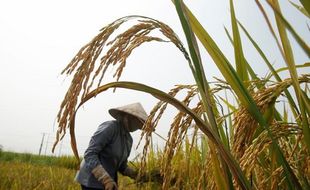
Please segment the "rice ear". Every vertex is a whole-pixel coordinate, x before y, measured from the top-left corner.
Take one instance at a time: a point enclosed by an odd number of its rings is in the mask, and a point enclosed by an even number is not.
[[[257,136],[262,132],[259,128],[258,124],[255,119],[251,117],[246,108],[240,107],[238,111],[235,113],[234,126],[234,133],[235,135],[233,140],[232,151],[235,156],[239,159],[243,156],[245,150],[251,145],[254,135]],[[273,114],[274,105],[276,100],[282,92],[292,85],[293,81],[289,78],[281,82],[279,82],[268,88],[263,89],[253,94],[253,97],[258,106],[260,110],[268,120],[270,124],[274,121]],[[310,83],[310,75],[304,75],[299,78],[299,83]]]

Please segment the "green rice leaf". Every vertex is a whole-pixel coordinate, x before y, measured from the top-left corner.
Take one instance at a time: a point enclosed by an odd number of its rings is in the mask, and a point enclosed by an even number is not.
[[[248,72],[250,75],[252,80],[257,80],[257,81],[261,80],[257,77],[257,75],[252,68],[245,57],[244,58],[244,59]],[[226,27],[224,27],[224,29],[231,43],[234,44],[233,40],[230,35]],[[257,85],[258,89],[260,89],[264,86],[263,85],[262,86],[259,82]]]
[[[274,68],[263,51],[261,49],[254,39],[251,36],[242,24],[239,21],[239,24],[241,28],[244,32],[252,44],[255,48],[266,64],[271,72],[271,73],[275,78],[278,82],[281,82],[282,80],[278,74],[278,73]],[[288,90],[285,89],[285,95],[287,96],[289,103],[291,107],[292,112],[296,119],[298,117],[299,113],[300,113],[298,108],[293,98]],[[268,77],[267,80],[269,79]]]
[[[283,17],[281,13],[280,7],[278,2],[279,1],[275,0],[271,2],[269,2],[269,4],[273,9],[275,13],[276,21],[277,24],[285,55],[285,59],[287,66],[288,66],[290,75],[293,81],[293,85],[301,112],[302,123],[303,129],[303,133],[305,137],[304,139],[306,143],[309,150],[310,150],[310,129],[306,113],[310,111],[308,106],[303,97],[299,82],[298,81],[298,76],[296,68],[293,54],[291,46],[285,29],[289,26],[285,23],[287,23]],[[309,52],[308,56],[310,56],[310,50],[309,48]]]
[[[283,120],[284,122],[288,122],[288,110],[286,108],[285,104],[283,104]]]
[[[296,68],[305,68],[310,67],[310,62],[305,63],[300,65],[295,65]],[[287,67],[283,67],[278,69],[277,68],[276,73],[280,73],[280,72],[289,70],[289,68]],[[273,75],[272,73],[265,79],[269,80]]]
[[[182,1],[177,0],[176,2],[175,0],[175,6],[182,25],[188,44],[190,53],[193,63],[194,71],[195,69],[194,76],[195,74],[196,83],[200,92],[201,98],[203,102],[206,112],[208,116],[208,119],[213,129],[216,133],[218,135],[217,125],[215,119],[216,118],[214,112],[216,111],[213,105],[214,105],[214,100],[212,100],[212,96],[210,93],[210,88],[208,83],[207,82],[203,67],[201,61],[198,44],[197,43],[194,33],[193,33],[191,28],[188,23],[188,17]]]
[[[188,18],[187,11],[184,7],[183,1],[175,0],[175,6],[185,34],[189,48],[190,54],[194,64],[193,63],[196,73],[196,83],[200,92],[200,95],[203,103],[210,123],[214,131],[220,137],[221,137],[223,142],[225,142],[225,136],[219,135],[217,124],[215,119],[216,119],[214,112],[216,112],[216,109],[214,105],[214,101],[210,92],[210,88],[205,76],[203,67],[201,61],[198,45],[194,34],[188,22]],[[217,156],[214,152],[211,157],[213,161],[213,165],[215,174],[215,178],[216,182],[218,188],[223,189],[221,188],[227,189],[227,183],[223,183],[225,179],[227,179],[227,172],[220,171],[221,167],[219,166],[225,163],[220,164],[218,160]],[[223,159],[221,154],[220,160]],[[221,131],[222,128],[218,129]],[[209,145],[212,146],[214,145]],[[225,166],[224,167],[225,170]]]
[[[308,0],[300,0],[301,3],[307,12],[309,16],[310,14],[310,1]]]
[[[228,100],[221,97],[219,98],[225,103],[228,108],[234,112],[238,110],[237,109],[234,105],[230,104]]]
[[[233,1],[231,0],[230,1],[230,7],[231,19],[233,35],[233,41],[235,57],[236,70],[239,78],[240,78],[241,81],[245,82],[244,84],[246,88],[248,87],[248,83],[247,82],[249,79],[247,69],[247,64],[244,57],[241,40],[239,31],[235,14]]]
[[[308,115],[310,115],[309,109],[310,111],[310,107],[309,103],[310,105],[309,101],[310,103],[309,99],[310,100],[306,92],[302,90],[301,89],[303,101],[305,102],[305,106],[307,109],[306,110]]]
[[[236,71],[233,68],[227,59],[222,52],[218,47],[214,41],[191,12],[187,9],[185,5],[184,5],[187,12],[189,16],[189,21],[193,29],[193,30],[204,46],[213,59],[216,64],[222,73],[226,80],[231,86],[234,91],[238,97],[240,101],[260,124],[268,129],[268,126],[264,120],[262,115],[253,99],[237,75]]]
[[[309,18],[310,18],[310,16],[307,11],[304,7],[296,4],[291,1],[289,1],[291,4],[303,14]]]
[[[221,176],[223,176],[223,172],[220,164],[218,159],[217,158],[215,149],[214,145],[209,143],[210,150],[212,163],[213,171],[213,173],[215,177],[215,181],[217,188],[222,189],[228,189],[228,185],[229,184],[225,183],[225,178]]]
[[[250,95],[246,92],[244,91],[247,91],[242,82],[239,78],[236,72],[228,60],[212,38],[202,26],[196,18],[186,6],[184,5],[186,10],[188,14],[189,21],[193,30],[193,31],[201,42],[209,54],[212,58],[214,62],[221,72],[221,73],[226,80],[232,88],[238,97],[240,102],[245,106],[250,109],[250,113],[252,109],[249,102],[249,99],[251,99]]]
[[[297,98],[299,106],[301,110],[302,122],[304,138],[306,143],[308,147],[309,150],[310,148],[310,133],[309,126],[305,112],[304,102],[302,98],[301,97],[301,91],[298,80],[298,75],[296,69],[292,50],[285,28],[287,26],[280,11],[280,7],[278,1],[276,0],[271,1],[268,1],[269,5],[273,8],[279,33],[283,48],[284,52],[285,61],[289,69],[290,74],[293,81],[293,85]],[[289,166],[288,164],[287,167],[284,167],[289,184],[293,187],[296,186],[296,187],[301,189],[301,186],[297,178]],[[285,159],[283,155],[283,157],[283,162]],[[308,55],[309,56],[310,54],[310,50]]]
[[[287,20],[285,19],[277,5],[273,4],[274,3],[269,3],[273,10],[276,15],[277,24],[280,31],[280,37],[283,41],[283,34],[282,37],[281,37],[281,33],[283,33],[285,32],[284,28],[287,28],[291,33],[303,50],[307,55],[310,59],[310,47],[306,43],[297,33]],[[288,51],[287,42],[283,44],[284,46],[284,51]],[[289,52],[286,52],[286,56],[288,53]],[[287,56],[286,59],[289,59]],[[288,38],[287,40],[284,41],[288,41]],[[282,31],[283,29],[283,32],[281,32]]]

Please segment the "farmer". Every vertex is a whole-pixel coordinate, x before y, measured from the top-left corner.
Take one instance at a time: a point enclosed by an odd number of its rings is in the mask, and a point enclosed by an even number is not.
[[[134,180],[137,176],[138,172],[131,168],[127,164],[127,160],[130,154],[133,140],[130,133],[142,128],[148,116],[140,103],[135,103],[108,110],[110,115],[117,120],[107,121],[101,124],[91,138],[89,145],[84,154],[84,158],[82,162],[79,170],[76,176],[76,181],[80,183],[83,190],[98,189],[113,190],[117,190],[117,172],[119,171],[123,176],[128,176]]]

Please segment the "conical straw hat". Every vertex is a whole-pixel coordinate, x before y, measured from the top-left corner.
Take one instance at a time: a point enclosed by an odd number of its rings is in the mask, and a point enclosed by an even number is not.
[[[132,103],[134,104],[130,104],[123,106],[119,107],[110,109],[109,111],[110,115],[116,119],[120,119],[118,118],[124,113],[129,114],[136,117],[144,122],[145,122],[148,116],[146,112],[140,103]]]

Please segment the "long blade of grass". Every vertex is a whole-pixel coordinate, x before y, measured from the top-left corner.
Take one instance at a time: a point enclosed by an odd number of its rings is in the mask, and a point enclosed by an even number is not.
[[[201,42],[208,52],[226,80],[232,88],[236,94],[243,106],[245,106],[255,119],[259,122],[261,126],[268,127],[264,119],[252,97],[247,90],[239,78],[236,72],[231,65],[227,59],[211,37],[187,7],[186,9],[189,16],[189,21],[195,33]]]
[[[285,104],[283,104],[283,120],[284,122],[288,122],[288,110],[286,108]]]
[[[221,97],[219,98],[225,103],[228,108],[229,109],[233,111],[233,112],[237,111],[237,108],[229,102],[228,98],[225,99]]]
[[[257,80],[257,81],[261,80],[259,79],[254,71],[250,65],[245,57],[244,56],[245,63],[247,67],[248,72],[250,75],[252,80]],[[224,27],[225,32],[229,39],[233,46],[234,43],[233,40],[226,27]],[[264,86],[259,83],[258,85],[257,83],[257,88],[260,89]]]
[[[188,43],[190,54],[192,58],[196,71],[197,78],[196,83],[200,92],[200,95],[205,108],[206,108],[208,119],[214,131],[218,136],[222,138],[222,141],[225,141],[225,137],[224,137],[219,134],[215,116],[214,112],[217,112],[216,107],[212,105],[214,105],[214,101],[212,96],[210,92],[210,88],[205,76],[203,67],[201,61],[198,45],[194,34],[188,22],[188,16],[182,1],[175,1],[175,6],[179,17]],[[221,172],[221,167],[219,162],[214,160],[218,160],[217,156],[215,152],[212,144],[210,144],[212,158],[217,186],[219,188],[223,188],[228,189],[228,183],[223,183],[223,180],[227,181],[229,180],[227,175],[228,171]],[[220,164],[225,166],[225,163]],[[225,171],[226,166],[223,167]]]
[[[204,71],[201,61],[198,45],[195,37],[191,29],[188,24],[186,12],[184,9],[182,1],[177,0],[176,3],[176,9],[178,14],[185,34],[188,44],[190,53],[193,63],[195,71],[194,76],[195,74],[196,83],[200,92],[201,97],[205,108],[206,108],[208,119],[214,131],[218,134],[217,131],[217,125],[215,119],[214,109],[212,105],[214,104],[212,100],[212,97],[210,93],[210,88],[208,83],[207,82]]]
[[[291,33],[303,50],[307,55],[309,58],[310,56],[310,48],[306,43],[297,33],[287,20],[285,19],[280,10],[278,5],[274,4],[269,2],[270,0],[268,1],[274,12],[276,15],[276,20],[278,20],[277,23],[281,22],[280,26],[281,25],[279,29],[282,28],[287,28]],[[284,46],[284,51],[287,51],[287,47]],[[279,28],[279,24],[277,24],[278,26]],[[282,39],[281,35],[280,33],[280,36]],[[283,44],[284,45],[287,43]],[[283,31],[285,31],[284,29]],[[286,41],[288,41],[287,39]]]
[[[211,157],[212,163],[212,165],[214,172],[216,187],[219,189],[228,189],[228,185],[226,181],[225,177],[222,176],[221,165],[216,155],[216,153],[214,145],[215,144],[209,143]]]
[[[307,12],[309,16],[310,13],[310,1],[308,0],[300,0],[301,3]]]
[[[195,37],[191,29],[188,24],[186,12],[184,9],[182,1],[176,1],[176,9],[182,25],[188,44],[190,53],[193,63],[193,68],[195,69],[194,76],[196,80],[196,83],[200,92],[200,95],[210,123],[215,133],[220,137],[223,137],[219,133],[217,128],[216,118],[214,112],[216,109],[214,105],[210,91],[210,88],[205,76],[203,67],[201,61],[198,45]],[[227,189],[227,183],[223,183],[223,179],[227,179],[226,172],[221,172],[221,165],[219,161],[215,150],[214,145],[210,144],[211,155],[214,171],[217,187],[221,189]],[[222,165],[226,165],[223,162]]]
[[[278,82],[281,82],[282,80],[278,74],[278,73],[274,68],[263,51],[261,49],[254,39],[251,36],[243,25],[239,22],[239,24],[241,28],[244,32],[257,51],[260,55],[264,61],[275,78]],[[293,98],[290,93],[289,93],[287,89],[284,90],[285,94],[288,100],[293,114],[296,119],[300,113],[298,108]],[[268,81],[268,78],[267,79]]]
[[[303,6],[298,5],[291,1],[289,1],[292,5],[302,13],[309,18],[310,18],[310,16],[307,11]]]
[[[308,94],[305,92],[307,91],[301,90],[302,94],[303,101],[305,102],[305,107],[307,107],[307,109],[306,110],[308,115],[310,115],[310,112],[307,110],[310,110],[310,104],[309,106],[310,102],[309,104],[310,100],[309,102],[310,98],[309,99]]]
[[[266,126],[263,117],[253,99],[244,86],[238,76],[236,72],[231,65],[227,59],[211,37],[188,8],[184,5],[189,17],[189,21],[195,33],[210,55],[218,67],[228,83],[232,86],[232,88],[238,97],[240,101],[248,110],[260,124],[262,126]]]
[[[227,110],[228,108],[227,112],[229,113],[228,120],[229,135],[229,139],[232,143],[234,141],[234,137],[235,137],[233,124],[232,120],[232,116],[231,115],[233,114],[229,114],[235,112],[235,108],[233,105],[232,108],[229,106],[227,106]],[[228,100],[227,94],[225,90],[225,99]],[[231,110],[233,111],[230,111]]]
[[[273,8],[275,14],[276,20],[277,25],[280,36],[280,38],[282,42],[283,48],[285,55],[285,61],[289,69],[289,72],[291,77],[293,81],[293,85],[298,102],[299,106],[300,107],[303,131],[305,143],[306,143],[309,150],[310,150],[310,129],[307,117],[307,112],[309,113],[308,107],[304,101],[303,95],[298,80],[298,76],[296,68],[293,54],[291,46],[285,29],[286,29],[287,25],[285,23],[283,19],[283,15],[281,18],[281,12],[279,4],[277,0],[271,0],[273,1],[268,1],[269,5]],[[310,49],[309,52],[308,56],[310,56]]]
[[[233,1],[231,0],[230,1],[230,6],[231,20],[233,35],[233,42],[235,57],[236,70],[239,78],[240,78],[241,81],[245,82],[244,84],[246,88],[248,87],[248,83],[247,82],[249,79],[247,69],[247,64],[245,61],[244,55],[243,52],[241,40],[239,31],[235,14]]]
[[[294,66],[297,68],[305,68],[310,67],[310,62],[308,62],[303,64],[297,65]],[[277,68],[276,73],[278,73],[289,70],[289,68],[287,67],[283,67],[278,69]],[[265,79],[269,80],[273,75],[273,73],[272,73]]]
[[[187,13],[188,13],[189,21],[193,30],[209,54],[212,58],[214,62],[219,69],[226,80],[232,88],[238,97],[243,106],[245,106],[249,111],[249,112],[255,116],[259,115],[260,113],[253,99],[250,95],[240,79],[239,78],[235,70],[225,56],[211,37],[188,8],[184,5]]]
[[[243,90],[239,89],[239,85],[241,82],[238,78],[236,73],[231,65],[228,60],[219,48],[211,37],[207,32],[202,26],[192,13],[188,10],[189,17],[190,19],[190,23],[195,33],[207,51],[212,58],[214,62],[219,69],[221,73],[229,84],[233,87],[232,88],[238,97],[240,102],[247,107],[248,107],[248,103],[247,98],[243,96]]]
[[[130,89],[147,93],[153,96],[158,99],[166,102],[172,105],[180,111],[185,113],[191,116],[199,128],[209,139],[214,145],[217,149],[218,153],[222,155],[222,157],[232,173],[236,178],[236,179],[244,189],[250,189],[246,181],[242,182],[241,180],[246,180],[240,168],[227,148],[223,145],[221,141],[211,128],[212,127],[208,125],[191,109],[178,100],[172,96],[166,93],[159,90],[143,84],[132,82],[112,82],[99,87],[96,89],[88,93],[81,101],[75,112],[75,114],[82,105],[92,98],[96,97],[99,94],[109,89],[119,88]],[[71,141],[76,142],[74,133],[75,119],[73,118],[70,122],[70,129]],[[72,147],[75,151],[73,152],[78,153],[76,146],[74,148],[75,143],[72,143]],[[78,157],[78,154],[74,155]]]
[[[226,80],[232,88],[238,97],[240,102],[246,107],[247,107],[250,113],[253,113],[257,111],[253,106],[250,106],[254,101],[247,91],[246,89],[237,75],[236,71],[234,69],[226,57],[219,48],[212,38],[207,32],[187,7],[186,10],[189,17],[189,21],[193,30],[209,54],[212,58],[214,62]]]
[[[279,50],[280,50],[280,52],[283,58],[285,59],[284,52],[280,43],[273,28],[271,23],[269,19],[265,10],[259,0],[255,0],[256,3],[261,12],[262,13],[265,20],[272,35],[275,40]]]

